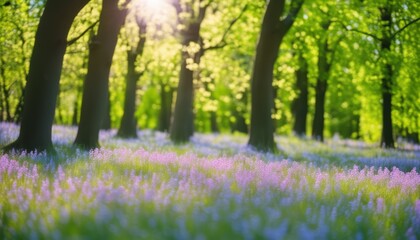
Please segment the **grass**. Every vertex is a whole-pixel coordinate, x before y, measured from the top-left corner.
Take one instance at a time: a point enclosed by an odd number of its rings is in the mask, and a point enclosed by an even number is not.
[[[148,131],[140,131],[138,140],[122,140],[113,138],[114,131],[101,133],[102,148],[89,152],[83,152],[69,146],[75,135],[75,128],[55,126],[53,140],[59,153],[54,159],[43,154],[13,154],[0,156],[0,239],[420,239],[420,195],[419,146],[408,145],[409,150],[383,150],[364,143],[336,140],[323,144],[291,137],[277,137],[276,141],[285,155],[277,155],[256,153],[245,147],[246,136],[216,135],[197,134],[189,144],[181,146],[172,145],[165,134]],[[8,124],[0,124],[0,146],[14,139],[18,130],[16,126]]]

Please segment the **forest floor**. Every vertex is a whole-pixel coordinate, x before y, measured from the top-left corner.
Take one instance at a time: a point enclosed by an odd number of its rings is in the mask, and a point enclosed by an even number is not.
[[[324,143],[283,136],[276,137],[281,154],[264,154],[255,152],[246,146],[247,137],[243,135],[215,134],[195,134],[190,144],[174,145],[169,140],[167,134],[147,130],[139,131],[139,139],[125,140],[115,138],[115,130],[101,132],[100,141],[103,148],[87,152],[72,148],[71,144],[76,134],[76,127],[53,126],[53,141],[58,153],[55,157],[32,153],[0,155],[0,239],[214,239],[400,239],[420,239],[420,146],[399,142],[399,150],[380,149],[375,145],[352,140],[332,139]],[[18,134],[18,127],[12,124],[0,123],[0,147],[14,140]]]

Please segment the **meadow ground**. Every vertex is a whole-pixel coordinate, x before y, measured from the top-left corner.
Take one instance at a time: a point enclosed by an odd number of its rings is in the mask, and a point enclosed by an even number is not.
[[[196,134],[189,144],[178,146],[171,144],[166,134],[152,131],[139,131],[139,138],[134,140],[114,139],[115,131],[101,132],[102,149],[87,152],[72,148],[71,144],[76,134],[76,128],[55,126],[53,130],[53,141],[58,152],[56,156],[32,153],[0,155],[0,239],[411,239],[420,239],[420,146],[403,143],[398,144],[405,150],[384,150],[362,142],[334,139],[322,143],[290,137],[275,137],[282,154],[265,154],[257,153],[246,147],[246,135],[224,135]],[[12,124],[0,123],[0,147],[15,139],[18,133],[18,127]]]

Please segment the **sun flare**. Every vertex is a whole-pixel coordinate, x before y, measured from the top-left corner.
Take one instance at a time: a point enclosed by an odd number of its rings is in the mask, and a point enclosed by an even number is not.
[[[163,0],[135,0],[135,5],[138,10],[136,11],[139,11],[145,14],[145,15],[157,17],[162,17],[164,16],[164,12],[167,7],[167,3]]]

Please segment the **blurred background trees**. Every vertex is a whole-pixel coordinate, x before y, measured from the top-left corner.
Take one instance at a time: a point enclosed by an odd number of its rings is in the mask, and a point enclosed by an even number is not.
[[[420,128],[420,48],[418,41],[420,34],[420,3],[414,0],[344,1],[324,1],[306,0],[283,39],[274,60],[271,89],[251,92],[251,78],[264,14],[271,1],[205,0],[133,0],[127,5],[129,12],[120,33],[110,67],[107,107],[101,119],[108,119],[111,128],[119,128],[119,136],[136,137],[134,129],[149,129],[170,132],[174,142],[186,142],[194,132],[227,132],[248,134],[250,130],[252,97],[259,99],[272,96],[272,103],[256,104],[253,109],[268,108],[264,123],[257,123],[255,129],[267,127],[271,129],[266,134],[295,134],[302,137],[309,135],[318,140],[335,136],[376,142],[384,147],[395,147],[397,140],[403,138],[418,143]],[[2,0],[0,6],[0,121],[22,122],[25,88],[30,70],[30,61],[35,41],[35,34],[47,1]],[[67,38],[67,49],[64,57],[53,120],[55,124],[78,125],[80,121],[84,80],[87,75],[90,38],[97,32],[102,1],[91,0],[75,18]],[[285,9],[277,8],[273,10],[283,20],[292,7],[291,1],[285,1]],[[188,88],[186,92],[180,89],[188,72]],[[120,0],[119,8],[126,2]],[[182,103],[181,98],[185,98],[188,103]]]

